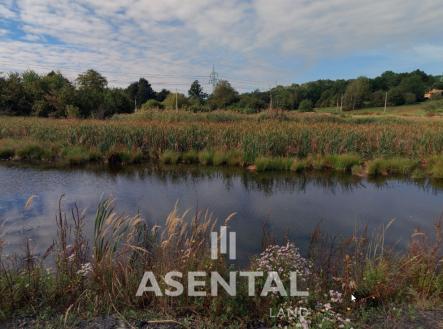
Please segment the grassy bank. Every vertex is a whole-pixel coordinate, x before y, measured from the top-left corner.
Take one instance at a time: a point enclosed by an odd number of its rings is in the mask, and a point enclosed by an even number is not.
[[[175,163],[197,163],[205,165],[215,165],[256,166],[257,170],[287,170],[320,169],[325,168],[374,174],[411,174],[416,169],[437,177],[443,172],[439,167],[442,162],[439,158],[443,151],[443,122],[368,118],[343,118],[336,116],[317,114],[300,115],[272,112],[249,115],[234,113],[177,113],[153,111],[138,119],[131,116],[109,121],[89,120],[63,120],[31,118],[2,117],[0,121],[0,159],[14,159],[18,161],[43,161],[70,164],[80,164],[89,162],[125,163],[152,162]],[[401,164],[406,168],[385,169],[406,158],[413,159],[415,163]],[[377,169],[369,161],[389,162]]]
[[[42,321],[49,319],[58,327],[74,327],[83,319],[89,319],[111,314],[128,324],[138,318],[148,321],[175,320],[185,327],[204,328],[245,328],[281,325],[296,326],[296,320],[270,318],[269,309],[303,306],[310,311],[306,319],[312,328],[361,328],[371,323],[387,310],[393,314],[403,310],[410,312],[441,307],[443,292],[443,274],[441,266],[441,227],[437,224],[435,239],[417,231],[412,234],[409,248],[402,254],[393,253],[383,242],[390,223],[370,237],[364,230],[340,241],[323,233],[318,229],[312,234],[309,254],[303,257],[291,242],[277,245],[271,231],[263,235],[263,252],[251,259],[245,270],[270,272],[277,271],[286,285],[289,271],[298,271],[303,279],[298,288],[309,290],[309,297],[282,297],[275,295],[249,297],[247,281],[238,281],[237,295],[233,297],[223,293],[216,297],[189,297],[185,295],[174,297],[155,297],[152,292],[136,298],[136,292],[144,271],[154,271],[159,278],[171,270],[186,273],[190,271],[219,272],[227,281],[228,271],[232,269],[223,257],[216,260],[210,260],[210,232],[215,230],[215,220],[207,212],[191,218],[172,210],[163,227],[148,227],[139,215],[133,217],[120,215],[113,210],[111,201],[105,200],[99,206],[94,220],[95,226],[93,236],[86,236],[82,230],[85,220],[81,211],[75,209],[67,216],[61,209],[57,217],[58,236],[45,255],[39,256],[32,254],[32,241],[25,241],[25,253],[18,255],[0,255],[0,321],[27,318]],[[48,268],[47,259],[55,259],[55,265]],[[256,287],[259,291],[264,282],[258,278]],[[224,223],[236,220],[229,217]],[[351,302],[351,294],[358,299]],[[159,281],[162,288],[165,282]]]

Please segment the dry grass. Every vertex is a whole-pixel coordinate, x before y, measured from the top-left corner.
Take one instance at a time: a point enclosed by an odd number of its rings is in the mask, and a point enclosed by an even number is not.
[[[210,232],[216,230],[216,219],[208,212],[203,212],[191,217],[188,211],[180,215],[176,208],[167,216],[164,227],[155,226],[149,227],[139,215],[131,216],[121,215],[114,211],[112,200],[103,200],[99,205],[94,219],[95,227],[93,237],[85,237],[83,227],[86,217],[75,207],[69,215],[63,213],[60,200],[60,210],[57,216],[58,236],[45,255],[38,257],[33,254],[31,243],[26,241],[25,254],[0,258],[0,318],[4,320],[19,316],[35,317],[51,310],[47,316],[60,316],[65,319],[76,317],[92,318],[104,314],[116,314],[122,317],[129,312],[141,312],[147,309],[170,319],[192,318],[200,323],[217,322],[216,329],[236,322],[239,328],[259,321],[269,322],[269,308],[293,302],[291,298],[261,298],[247,299],[247,283],[241,283],[236,298],[223,295],[216,297],[154,297],[151,293],[137,298],[135,293],[145,270],[153,271],[158,278],[172,270],[186,273],[190,271],[218,272],[225,276],[229,268],[223,257],[215,261],[211,260],[209,254]],[[434,239],[419,231],[412,233],[410,246],[406,252],[399,254],[389,249],[384,242],[391,222],[371,237],[365,229],[360,230],[348,239],[342,240],[327,236],[318,229],[312,235],[309,259],[313,264],[312,273],[308,280],[310,295],[308,303],[326,302],[325,297],[330,290],[341,291],[344,297],[342,304],[336,306],[336,310],[357,321],[361,312],[392,304],[425,305],[435,307],[440,306],[443,295],[442,251],[442,233],[440,224],[436,225]],[[50,272],[46,270],[44,260],[51,255],[56,263]],[[349,301],[352,293],[358,298],[356,304]],[[225,224],[229,225],[232,215],[226,219]]]

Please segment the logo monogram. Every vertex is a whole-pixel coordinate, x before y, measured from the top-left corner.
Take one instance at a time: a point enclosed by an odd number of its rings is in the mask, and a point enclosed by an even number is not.
[[[211,259],[214,260],[218,259],[218,254],[228,254],[228,241],[229,243],[229,260],[236,260],[236,232],[229,232],[229,242],[228,239],[228,235],[227,226],[220,226],[220,234],[216,232],[211,232]],[[219,250],[219,241],[220,243],[220,253]]]

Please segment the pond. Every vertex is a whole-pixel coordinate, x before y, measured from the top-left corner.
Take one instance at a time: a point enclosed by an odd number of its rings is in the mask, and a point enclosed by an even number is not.
[[[67,212],[76,204],[81,209],[85,209],[87,216],[86,231],[91,234],[93,217],[99,200],[105,197],[114,197],[116,211],[128,214],[135,214],[139,211],[148,222],[161,225],[176,203],[181,211],[189,209],[210,210],[221,222],[232,213],[236,213],[230,229],[237,232],[237,255],[243,260],[260,251],[264,224],[280,242],[287,236],[306,253],[312,233],[318,224],[322,231],[330,236],[347,237],[357,228],[368,227],[370,232],[395,219],[386,236],[386,242],[396,248],[406,248],[411,232],[416,228],[432,233],[434,223],[438,220],[443,209],[443,184],[437,182],[408,180],[397,178],[371,180],[345,175],[329,174],[255,173],[240,169],[175,166],[168,167],[144,166],[115,169],[100,167],[69,169],[58,169],[6,164],[0,166],[0,229],[2,239],[6,241],[5,253],[23,253],[25,238],[31,238],[34,253],[42,254],[53,241],[56,231],[55,219],[58,209],[58,200],[64,193],[63,208]],[[35,194],[32,206],[25,210],[26,199]]]

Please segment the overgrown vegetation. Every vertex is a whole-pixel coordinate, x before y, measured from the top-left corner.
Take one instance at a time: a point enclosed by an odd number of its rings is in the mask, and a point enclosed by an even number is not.
[[[82,318],[90,319],[102,315],[112,314],[129,322],[141,314],[148,320],[170,319],[195,328],[245,328],[261,325],[296,325],[299,319],[269,318],[269,309],[274,309],[302,306],[310,311],[301,324],[325,328],[357,328],[372,320],[370,314],[376,314],[387,308],[417,307],[440,307],[443,296],[442,249],[441,225],[436,223],[434,239],[419,231],[413,232],[408,249],[402,253],[396,253],[383,243],[391,222],[370,237],[366,230],[357,230],[350,239],[339,240],[321,232],[318,227],[312,235],[309,253],[303,257],[291,242],[285,241],[280,247],[270,232],[264,234],[262,253],[252,258],[250,264],[242,267],[247,270],[268,272],[277,271],[286,285],[289,272],[297,270],[301,278],[299,289],[309,289],[309,298],[274,296],[248,297],[248,281],[238,281],[237,294],[234,298],[223,292],[217,297],[189,297],[185,294],[175,297],[155,297],[153,293],[146,293],[141,297],[136,297],[137,289],[145,270],[154,271],[159,278],[171,270],[186,273],[190,271],[218,272],[228,281],[228,271],[234,269],[221,257],[215,261],[210,258],[210,232],[216,230],[216,221],[207,211],[191,218],[185,214],[181,216],[176,209],[169,214],[163,227],[149,227],[139,215],[131,217],[115,213],[110,200],[104,200],[99,205],[94,219],[95,227],[92,236],[85,236],[83,225],[86,219],[81,211],[75,208],[67,215],[60,209],[56,219],[59,235],[42,257],[32,254],[32,241],[25,240],[25,255],[2,255],[0,242],[0,320],[45,316],[56,321],[60,327],[72,325]],[[255,286],[260,293],[263,284],[260,278]],[[48,259],[54,259],[53,267],[46,265]],[[233,220],[231,216],[225,222],[226,226]],[[351,302],[351,294],[358,299]]]
[[[93,162],[124,164],[146,162],[197,164],[208,166],[240,166],[259,171],[278,170],[291,170],[299,172],[305,170],[334,170],[354,173],[360,175],[405,175],[443,177],[443,123],[439,121],[423,120],[389,120],[382,118],[344,118],[320,114],[290,114],[283,117],[270,111],[266,120],[262,120],[263,114],[250,115],[224,112],[216,113],[178,113],[174,111],[151,111],[149,116],[144,116],[137,119],[123,117],[116,120],[55,120],[51,119],[2,117],[0,121],[0,160],[40,162],[77,165]]]
[[[345,110],[384,106],[386,96],[389,107],[424,101],[424,92],[432,88],[443,89],[443,81],[441,76],[433,76],[419,70],[408,73],[396,73],[388,71],[373,79],[364,77],[348,80],[321,80],[287,86],[277,86],[267,91],[256,91],[240,94],[228,81],[220,80],[210,95],[206,94],[198,81],[192,83],[187,95],[166,90],[155,91],[147,80],[142,78],[125,88],[109,88],[107,79],[97,71],[89,70],[78,76],[74,82],[67,79],[59,71],[41,75],[33,71],[27,71],[21,74],[13,73],[0,77],[0,113],[12,115],[69,118],[97,118],[101,119],[118,114],[157,109],[183,109],[193,112],[207,112],[218,109],[226,109],[246,113],[256,113],[268,108],[287,110],[311,111],[315,108],[333,108]],[[431,109],[429,113],[434,113],[436,109]]]

